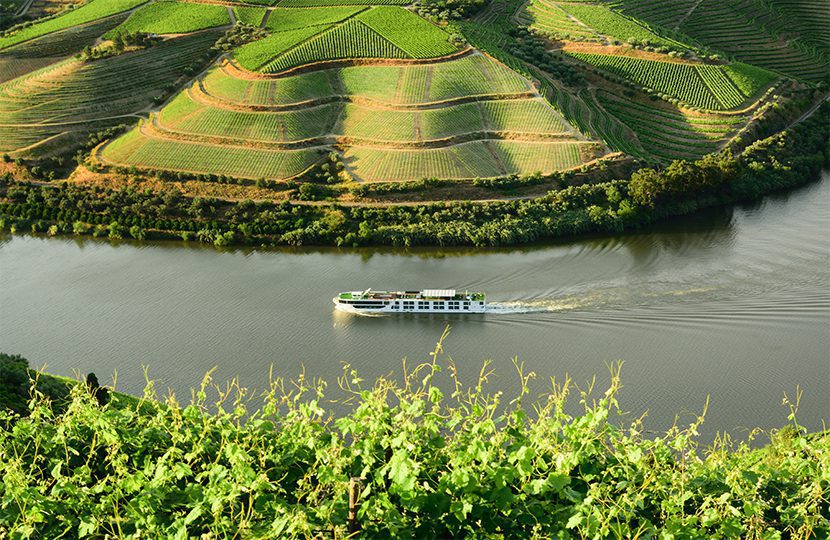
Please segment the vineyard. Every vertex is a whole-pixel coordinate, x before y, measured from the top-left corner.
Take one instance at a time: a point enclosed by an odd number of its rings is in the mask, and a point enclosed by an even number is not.
[[[516,16],[519,23],[562,39],[593,40],[599,39],[595,32],[583,25],[573,20],[564,9],[555,3],[545,0],[531,0],[526,4],[522,6]]]
[[[779,538],[825,538],[827,533],[825,479],[830,452],[830,436],[825,432],[808,435],[791,412],[786,427],[766,434],[754,429],[748,443],[719,438],[707,450],[698,439],[703,413],[660,434],[644,434],[642,412],[633,416],[621,406],[619,368],[615,367],[607,389],[580,389],[569,379],[555,384],[548,395],[532,397],[525,378],[516,396],[489,391],[484,375],[472,384],[459,381],[451,364],[445,369],[439,342],[433,363],[416,366],[399,381],[389,377],[366,383],[346,367],[343,378],[352,397],[343,405],[329,398],[325,381],[266,379],[261,397],[253,398],[235,383],[214,383],[208,375],[187,404],[170,395],[162,401],[151,381],[141,399],[114,393],[103,406],[85,386],[41,376],[30,401],[22,398],[23,417],[0,411],[0,513],[13,538],[28,532],[39,538],[57,538],[70,530],[92,539],[140,534],[151,538],[345,538],[356,533],[365,538],[655,538],[670,534],[678,538]],[[466,228],[456,220],[440,230],[448,241]],[[481,234],[509,235],[503,224],[491,221]],[[298,213],[275,208],[266,212],[295,220]],[[9,396],[17,378],[8,377],[2,395]],[[395,228],[419,233],[418,227]],[[455,167],[447,160],[447,174]]]
[[[265,8],[247,7],[234,7],[233,9],[235,16],[240,23],[252,26],[258,26],[261,24],[266,12]]]
[[[424,65],[400,66],[354,66],[314,71],[281,78],[245,80],[236,76],[224,67],[214,67],[201,82],[206,92],[218,100],[230,103],[242,103],[252,106],[272,106],[287,105],[310,100],[323,100],[342,95],[347,95],[380,103],[400,105],[429,103],[466,98],[473,96],[524,94],[532,91],[530,83],[518,74],[480,54],[474,54],[451,61]]]
[[[104,162],[154,169],[204,171],[208,147],[234,148],[235,156],[246,150],[257,152],[251,160],[283,151],[295,154],[304,148],[340,149],[350,174],[357,180],[374,181],[417,180],[426,176],[459,179],[554,171],[578,166],[583,160],[599,155],[596,145],[586,143],[548,103],[534,92],[528,81],[484,55],[474,54],[447,61],[414,66],[347,66],[272,78],[246,79],[229,64],[212,68],[203,78],[166,105],[138,130],[104,148],[100,155]],[[257,174],[237,172],[238,177],[280,179],[299,173],[292,166],[282,165],[269,169],[257,168]],[[171,149],[186,143],[177,162]],[[364,23],[353,19],[335,28]]]
[[[739,0],[726,4],[712,0],[657,2],[642,0],[491,0],[463,17],[453,6],[425,0],[403,8],[404,0],[154,0],[90,0],[60,14],[14,26],[0,37],[0,150],[14,157],[58,156],[66,164],[88,135],[121,124],[142,124],[95,153],[105,163],[184,172],[212,173],[280,181],[298,175],[331,151],[343,161],[335,182],[419,180],[425,176],[458,180],[571,169],[615,151],[649,163],[698,158],[719,149],[737,133],[752,133],[765,116],[785,114],[786,107],[772,106],[812,91],[827,70],[830,47],[820,23],[829,18],[814,0]],[[104,41],[119,34],[128,39]]]
[[[458,49],[448,42],[449,37],[447,33],[409,11],[396,7],[375,7],[357,16],[357,20],[368,26],[405,53],[410,58],[432,58],[447,55],[454,52]]]
[[[365,7],[334,7],[301,9],[277,8],[271,10],[266,25],[267,29],[277,32],[315,26],[328,25],[343,21],[366,9]]]
[[[408,58],[407,54],[364,24],[354,19],[350,19],[345,22],[306,41],[278,57],[261,68],[264,73],[274,73],[309,63],[349,58]]]
[[[297,175],[312,165],[321,158],[320,152],[314,149],[274,151],[225,145],[221,146],[147,137],[141,134],[139,127],[107,146],[106,151],[103,156],[104,160],[154,169],[228,175],[237,177],[260,178],[283,178]]]
[[[830,68],[830,11],[824,3],[810,0],[775,0],[768,3],[751,0],[737,0],[729,3],[716,0],[674,0],[670,2],[653,2],[649,0],[615,0],[611,6],[630,16],[680,32],[701,45],[755,66],[812,82],[825,81]]]
[[[612,0],[608,6],[635,19],[648,22],[665,28],[676,29],[678,23],[694,6],[697,0],[674,0],[663,2],[655,2],[651,0]]]
[[[117,117],[142,109],[152,102],[159,88],[172,83],[180,77],[183,68],[191,64],[207,50],[216,39],[217,34],[208,32],[168,41],[156,47],[89,63],[67,60],[0,85],[0,151],[10,151],[29,146],[51,137],[64,136],[70,140],[91,129],[97,130],[106,125],[115,125],[125,120]]]
[[[569,128],[555,111],[540,98],[476,102],[446,107],[417,110],[401,110],[368,107],[350,103],[321,105],[280,112],[247,112],[220,109],[199,104],[183,93],[159,113],[158,120],[160,126],[168,130],[206,136],[274,142],[293,142],[329,136],[388,142],[423,142],[481,132],[505,132],[544,135],[548,137],[569,132]]]
[[[80,52],[84,47],[93,43],[102,34],[117,26],[127,18],[127,14],[120,14],[97,21],[54,32],[41,37],[32,39],[3,50],[0,54],[0,84],[10,80],[27,74],[65,59],[69,55]]]
[[[355,146],[345,152],[345,161],[358,175],[372,181],[399,181],[416,180],[428,177],[455,179],[483,178],[535,172],[547,173],[576,167],[582,163],[581,149],[586,143],[564,142],[536,143],[509,141],[476,141],[456,145],[447,148],[408,150],[368,148]]]
[[[323,28],[319,27],[307,27],[298,29],[275,33],[264,39],[250,43],[234,51],[234,58],[243,67],[253,71],[259,69],[270,61],[275,56],[281,54],[307,39],[317,34]]]
[[[118,34],[141,32],[157,34],[170,34],[187,33],[217,26],[230,25],[230,19],[226,8],[220,5],[200,4],[163,0],[151,3],[138,9],[119,27],[105,34],[104,38],[111,38]]]
[[[624,78],[651,90],[677,98],[691,106],[711,110],[724,110],[737,107],[760,90],[765,85],[772,81],[775,77],[760,70],[750,72],[737,68],[730,69],[714,65],[656,61],[625,56],[615,56],[573,52],[568,54],[590,65]],[[737,74],[741,85],[740,89],[729,75]]]
[[[300,8],[307,7],[342,6],[367,5],[405,5],[409,3],[409,0],[282,0],[278,3],[280,7]]]
[[[575,18],[598,33],[625,42],[630,40],[645,41],[658,45],[663,45],[673,47],[684,47],[683,45],[673,40],[660,36],[644,26],[611,10],[604,6],[588,4],[571,3],[569,4],[559,4],[562,9]]]
[[[276,73],[300,66],[317,62],[355,58],[423,59],[444,56],[455,52],[459,49],[449,42],[449,34],[407,10],[394,6],[381,6],[369,8],[353,7],[304,8],[278,8],[271,10],[265,26],[274,33],[265,39],[249,44],[236,51],[235,58],[241,66],[249,70]]]
[[[690,159],[698,159],[705,154],[716,151],[722,143],[745,118],[738,116],[728,116],[709,114],[697,114],[685,113],[658,106],[651,106],[615,96],[606,92],[600,92],[598,97],[601,105],[606,111],[631,128],[647,152],[643,156],[662,161],[670,161],[680,156]]]
[[[50,19],[25,27],[16,30],[13,28],[0,37],[0,50],[22,42],[54,32],[80,25],[132,9],[146,2],[148,0],[92,0],[82,6]]]

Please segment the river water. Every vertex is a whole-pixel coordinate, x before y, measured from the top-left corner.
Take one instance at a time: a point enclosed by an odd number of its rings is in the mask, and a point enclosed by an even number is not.
[[[538,375],[531,385],[533,393],[544,392],[552,376],[560,380],[567,374],[582,386],[597,374],[597,389],[604,390],[610,363],[623,359],[621,405],[635,417],[648,411],[647,428],[665,430],[676,418],[688,423],[711,397],[704,438],[726,430],[740,439],[749,427],[777,428],[787,421],[782,396],[804,390],[799,417],[808,428],[819,429],[830,416],[830,173],[824,179],[789,193],[772,196],[756,204],[707,212],[633,234],[503,250],[367,250],[314,249],[270,251],[220,250],[176,243],[111,243],[86,239],[5,236],[0,242],[0,351],[26,355],[32,364],[66,376],[95,370],[103,383],[116,371],[118,389],[139,393],[144,385],[144,366],[160,388],[170,388],[183,398],[214,365],[218,381],[237,376],[245,387],[262,388],[272,365],[275,375],[292,377],[305,368],[307,375],[334,382],[344,363],[352,364],[366,380],[384,374],[400,375],[404,356],[409,366],[425,360],[447,324],[452,328],[444,348],[466,382],[472,382],[486,359],[493,362],[489,388],[512,394],[519,388],[513,358]],[[410,315],[363,317],[334,312],[330,299],[337,291],[370,288],[380,289],[451,288],[486,291],[494,311],[484,315]]]

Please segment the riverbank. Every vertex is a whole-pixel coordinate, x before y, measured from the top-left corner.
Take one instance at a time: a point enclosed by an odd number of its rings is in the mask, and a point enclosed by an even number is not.
[[[111,238],[160,239],[179,238],[218,245],[382,245],[401,246],[424,245],[464,245],[481,246],[512,245],[592,233],[609,233],[636,229],[659,220],[715,206],[751,200],[813,180],[828,162],[828,117],[830,106],[826,102],[811,117],[774,136],[755,142],[735,157],[727,150],[695,162],[677,161],[663,170],[639,169],[629,179],[567,187],[535,199],[480,203],[464,202],[417,205],[365,207],[323,203],[308,204],[221,200],[185,196],[173,189],[139,191],[132,188],[111,189],[61,183],[56,186],[15,181],[8,172],[0,183],[0,226],[9,230],[98,236]]]

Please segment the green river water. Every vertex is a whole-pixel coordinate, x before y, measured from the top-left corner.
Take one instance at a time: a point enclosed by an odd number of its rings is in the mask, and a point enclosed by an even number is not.
[[[818,430],[830,415],[830,172],[821,180],[789,193],[771,196],[758,203],[677,219],[644,232],[537,246],[495,250],[431,249],[409,251],[322,249],[256,251],[241,249],[224,251],[179,243],[134,243],[8,235],[0,239],[0,350],[29,357],[31,364],[65,376],[94,370],[104,383],[117,371],[118,389],[139,393],[144,385],[144,366],[160,388],[170,388],[183,398],[214,365],[218,381],[237,376],[245,387],[263,388],[272,365],[275,375],[293,377],[302,371],[333,383],[348,362],[368,380],[382,374],[400,375],[403,356],[409,365],[426,360],[446,324],[452,327],[445,348],[466,381],[473,382],[485,360],[493,360],[489,388],[513,394],[519,386],[512,359],[516,357],[538,376],[532,383],[532,392],[543,392],[551,379],[569,375],[582,386],[596,373],[599,390],[608,381],[608,364],[623,359],[621,405],[635,417],[648,410],[647,428],[662,431],[678,417],[687,423],[711,397],[704,438],[725,430],[740,438],[749,426],[778,427],[787,421],[782,396],[804,390],[799,419],[809,428]],[[330,299],[340,290],[368,289],[454,288],[486,291],[492,310],[484,315],[399,315],[364,317],[335,312]]]

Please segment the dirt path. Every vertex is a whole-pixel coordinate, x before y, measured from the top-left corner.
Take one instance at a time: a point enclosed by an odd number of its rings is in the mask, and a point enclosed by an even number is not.
[[[30,8],[34,1],[35,0],[27,0],[12,16],[13,18],[17,18],[23,16]]]
[[[753,121],[755,120],[754,115],[749,115],[747,119],[741,123],[740,127],[736,127],[731,137],[721,143],[718,147],[719,152],[731,144],[736,138],[740,136],[751,126]],[[788,129],[797,124],[805,120],[814,114],[825,101],[830,101],[830,94],[827,94],[813,105],[804,113],[799,117],[791,122],[786,129]],[[760,107],[763,99],[755,103]]]
[[[318,61],[304,64],[275,73],[266,73],[248,70],[229,58],[226,59],[226,64],[221,67],[228,75],[245,80],[256,80],[279,79],[307,72],[346,67],[359,66],[402,66],[435,64],[448,62],[476,54],[478,51],[472,47],[468,46],[458,51],[441,57],[429,58],[356,58],[348,58]],[[298,44],[294,48],[314,38],[317,34]]]
[[[229,18],[230,18],[231,26],[235,26],[237,23],[236,15],[233,9],[230,5],[227,5],[226,8]]]
[[[610,42],[607,37],[600,33],[596,30],[581,21],[574,16],[569,13],[559,5],[554,6],[559,9],[570,21],[584,28],[598,37],[605,46],[609,46]]]
[[[486,94],[456,97],[443,100],[418,103],[391,103],[379,101],[371,98],[345,94],[336,94],[292,103],[280,104],[263,104],[249,105],[242,102],[229,101],[222,98],[211,95],[204,86],[203,80],[198,80],[189,88],[191,100],[205,105],[222,109],[246,112],[283,112],[301,110],[333,103],[350,103],[374,110],[405,111],[416,111],[438,109],[470,103],[485,101],[527,100],[540,98],[536,92],[529,91],[506,94]]]
[[[23,124],[19,123],[11,124],[0,124],[0,127],[56,127],[86,124],[129,117],[142,118],[144,117],[137,113],[128,113],[117,115],[81,120],[63,122],[45,123],[27,123]]]
[[[693,13],[699,6],[704,0],[697,0],[685,14],[680,19],[673,28],[674,31],[679,31],[680,27]]]
[[[798,118],[788,125],[788,129],[799,123],[800,123],[811,117],[821,106],[825,102],[830,101],[830,94],[827,94],[807,111]]]

